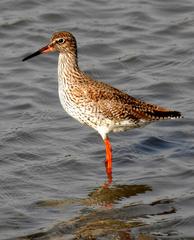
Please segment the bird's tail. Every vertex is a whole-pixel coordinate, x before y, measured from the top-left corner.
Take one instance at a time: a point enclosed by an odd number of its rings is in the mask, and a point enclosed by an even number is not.
[[[168,108],[166,108],[156,105],[143,102],[140,102],[140,104],[133,106],[133,113],[140,118],[142,118],[148,121],[151,121],[165,119],[172,119],[181,118],[183,117],[180,111],[174,111]]]
[[[181,113],[177,111],[167,110],[161,109],[163,110],[157,109],[156,110],[148,111],[144,112],[144,114],[149,118],[147,119],[154,120],[168,119],[172,119],[181,118],[183,117]]]
[[[165,119],[170,119],[181,118],[183,117],[181,113],[177,111],[173,111],[167,108],[159,107],[161,106],[155,106],[157,107],[149,108],[149,106],[146,110],[146,107],[143,112],[146,119],[151,121]]]

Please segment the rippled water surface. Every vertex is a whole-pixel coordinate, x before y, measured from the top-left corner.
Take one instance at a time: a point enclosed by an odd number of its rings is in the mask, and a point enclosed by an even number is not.
[[[95,239],[99,240],[112,239],[128,240],[133,239],[149,240],[162,239],[194,239],[194,107],[194,0],[171,0],[167,1],[153,0],[137,1],[133,0],[109,1],[69,0],[65,1],[37,0],[0,0],[0,40],[1,52],[0,63],[0,225],[0,239],[52,240]],[[45,45],[53,32],[62,30],[69,31],[74,34],[78,41],[80,67],[94,78],[110,84],[138,98],[178,110],[184,114],[184,119],[153,123],[145,127],[122,133],[110,135],[113,148],[113,181],[112,186],[106,187],[106,175],[104,166],[105,152],[103,143],[99,135],[91,129],[81,125],[66,114],[59,103],[57,88],[57,54],[43,55],[26,62],[20,61],[23,57]]]

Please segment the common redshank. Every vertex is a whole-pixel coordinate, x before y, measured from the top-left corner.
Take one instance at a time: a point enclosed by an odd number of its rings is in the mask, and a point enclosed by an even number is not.
[[[124,131],[128,129],[135,128],[156,120],[165,119],[181,118],[181,113],[177,111],[173,111],[167,108],[144,102],[129,95],[103,82],[96,81],[80,70],[78,64],[76,39],[70,32],[55,32],[51,38],[49,44],[23,59],[24,61],[43,53],[47,53],[56,51],[59,52],[58,67],[58,89],[60,101],[65,111],[80,122],[88,125],[97,131],[101,136],[105,144],[106,154],[106,171],[109,181],[112,182],[112,149],[110,141],[108,137],[108,132],[115,132]]]

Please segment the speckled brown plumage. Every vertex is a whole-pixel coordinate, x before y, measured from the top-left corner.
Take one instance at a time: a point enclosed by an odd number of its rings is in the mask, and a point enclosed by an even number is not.
[[[75,37],[70,32],[55,32],[52,36],[48,46],[49,51],[58,51],[59,53],[58,73],[59,81],[59,95],[63,108],[73,117],[77,119],[77,120],[90,126],[97,130],[104,139],[109,131],[119,131],[126,130],[129,128],[137,127],[151,121],[170,118],[180,118],[182,113],[175,111],[152,104],[147,103],[133,97],[109,85],[99,81],[95,81],[79,69],[77,58],[77,46]],[[41,53],[42,49],[29,57],[34,56]],[[45,46],[42,52],[48,52],[48,50],[45,51]],[[104,130],[104,132],[100,131],[101,126]]]
[[[49,44],[24,59],[25,60],[38,55],[41,53],[45,53],[55,51],[59,51],[58,70],[58,88],[60,101],[67,113],[79,121],[88,125],[97,130],[104,140],[106,145],[106,153],[108,165],[108,169],[112,169],[112,161],[111,146],[107,134],[112,131],[122,131],[143,125],[152,121],[170,118],[180,118],[182,113],[175,111],[152,104],[147,103],[130,96],[127,94],[109,85],[99,81],[95,81],[79,69],[77,54],[77,46],[75,37],[70,32],[58,32],[53,34]],[[112,170],[108,170],[109,174]]]

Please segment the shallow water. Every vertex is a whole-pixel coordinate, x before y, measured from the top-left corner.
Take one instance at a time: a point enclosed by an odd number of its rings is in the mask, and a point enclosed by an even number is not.
[[[0,44],[1,48],[0,83],[0,133],[0,239],[56,239],[119,239],[123,240],[128,239],[194,239],[194,165],[193,161],[194,151],[194,125],[193,121],[194,87],[193,49],[194,45],[194,4],[192,0],[161,1],[157,0],[139,1],[102,1],[74,0],[70,1],[2,0],[0,4]],[[111,84],[136,97],[181,111],[184,115],[184,119],[153,123],[145,127],[110,136],[113,147],[113,183],[109,188],[105,188],[106,178],[104,166],[105,151],[101,138],[93,130],[74,121],[64,112],[59,102],[57,90],[57,54],[40,56],[27,62],[20,61],[23,57],[45,45],[53,32],[61,30],[70,31],[76,36],[78,42],[80,67],[94,78]]]

